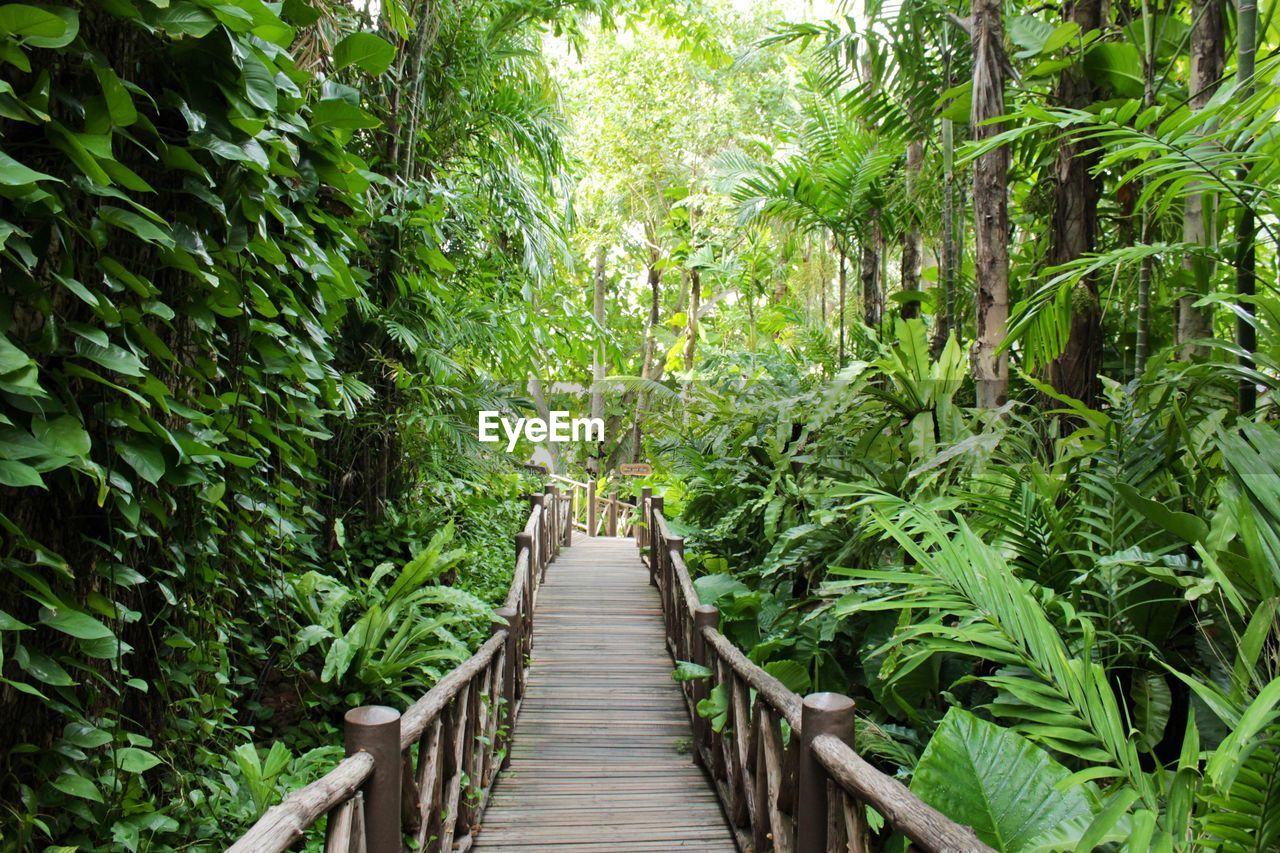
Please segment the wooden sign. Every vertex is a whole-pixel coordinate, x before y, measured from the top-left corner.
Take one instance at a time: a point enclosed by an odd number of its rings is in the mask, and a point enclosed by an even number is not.
[[[619,468],[620,473],[624,476],[641,477],[652,475],[652,466],[648,463],[624,463]]]

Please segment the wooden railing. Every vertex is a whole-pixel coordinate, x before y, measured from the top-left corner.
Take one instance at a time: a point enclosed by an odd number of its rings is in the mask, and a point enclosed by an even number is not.
[[[874,808],[884,819],[886,826],[908,837],[919,848],[928,851],[989,851],[972,831],[925,804],[905,786],[863,760],[854,750],[854,700],[836,693],[796,694],[751,661],[718,631],[718,608],[700,603],[684,561],[684,538],[673,535],[663,512],[663,499],[644,490],[641,500],[645,523],[636,527],[636,540],[648,562],[651,579],[661,594],[668,646],[674,660],[696,663],[710,670],[710,678],[684,682],[684,691],[694,730],[694,754],[713,782],[741,849],[762,853],[770,850],[812,853],[877,850],[881,845],[868,826],[866,806]],[[718,731],[696,712],[697,703],[722,686],[727,699],[727,717]]]
[[[550,479],[564,489],[571,499],[573,523],[575,527],[590,536],[627,536],[631,534],[636,505],[618,499],[616,489],[611,489],[603,496],[599,495],[595,481],[582,482],[553,474]]]
[[[531,497],[531,512],[523,530],[515,537],[515,572],[504,606],[498,610],[491,637],[466,661],[445,676],[403,714],[387,706],[363,706],[345,714],[345,759],[321,779],[293,792],[269,810],[229,849],[235,853],[279,853],[295,845],[325,816],[325,853],[401,853],[411,838],[417,850],[469,850],[497,773],[509,760],[511,735],[523,696],[537,595],[549,563],[572,538],[570,496],[549,485],[544,493]]]

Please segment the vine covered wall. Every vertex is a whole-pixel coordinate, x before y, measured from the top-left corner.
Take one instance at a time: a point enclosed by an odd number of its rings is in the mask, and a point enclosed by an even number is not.
[[[405,559],[468,500],[480,522],[461,537],[503,536],[519,478],[487,476],[488,493],[473,484],[477,461],[450,454],[449,405],[460,386],[480,381],[466,359],[489,346],[478,333],[504,296],[519,295],[524,245],[518,237],[496,247],[482,228],[449,245],[449,235],[503,204],[510,187],[490,181],[488,196],[443,202],[444,164],[495,144],[459,104],[431,119],[453,135],[447,153],[395,119],[419,115],[430,92],[410,84],[394,116],[367,97],[429,67],[436,52],[529,38],[526,18],[489,28],[502,4],[476,3],[411,11],[391,2],[376,22],[343,5],[301,3],[110,0],[101,3],[0,5],[0,589],[1,849],[46,842],[132,848],[200,836],[190,823],[200,811],[235,822],[225,802],[213,809],[209,785],[182,772],[226,753],[283,705],[322,677],[302,658],[328,627],[306,624],[304,572],[343,563],[356,578],[383,559]],[[214,789],[249,789],[256,772],[230,763],[204,768]],[[258,778],[246,815],[266,805],[273,779]],[[342,701],[341,668],[325,663],[333,701]],[[529,180],[517,151],[505,165],[509,182]],[[389,677],[360,687],[383,696],[396,682]],[[479,572],[480,593],[503,586]],[[463,273],[480,283],[460,288]]]

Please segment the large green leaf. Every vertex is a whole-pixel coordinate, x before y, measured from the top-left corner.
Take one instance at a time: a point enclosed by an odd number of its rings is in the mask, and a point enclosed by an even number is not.
[[[277,108],[278,100],[277,86],[271,71],[259,57],[251,53],[243,57],[243,75],[246,97],[253,105],[268,111],[273,111]]]
[[[116,751],[115,758],[120,769],[125,772],[138,774],[146,771],[160,764],[162,760],[152,753],[137,747],[124,747]]]
[[[1025,849],[1034,838],[1065,822],[1089,817],[1092,813],[1089,801],[1078,786],[1059,791],[1056,786],[1070,776],[1070,771],[1024,737],[954,706],[949,710],[927,746],[916,767],[911,788],[921,799],[960,823],[973,827],[983,841],[1002,852]]]
[[[1028,59],[1057,51],[1080,33],[1079,25],[1073,22],[1062,23],[1056,26],[1043,21],[1032,15],[1018,15],[1010,19],[1007,27],[1010,41],[1023,50],[1014,53],[1017,59]]]
[[[2,152],[0,152],[0,186],[21,186],[43,180],[62,182],[61,180],[50,175],[30,169]]]
[[[1172,704],[1171,691],[1165,677],[1161,674],[1149,672],[1135,678],[1129,691],[1133,702],[1134,717],[1133,725],[1145,750],[1154,751],[1156,745],[1163,739],[1165,727],[1169,718]]]
[[[713,675],[712,671],[707,667],[688,661],[679,661],[672,674],[673,679],[677,681],[690,681],[708,679]]]
[[[64,7],[51,7],[26,4],[5,4],[0,7],[0,35],[9,35],[30,46],[46,48],[58,48],[66,46],[76,37],[79,27],[78,15],[74,10]]]
[[[1133,487],[1125,483],[1117,483],[1116,488],[1121,497],[1131,506],[1153,523],[1170,532],[1189,543],[1202,542],[1210,530],[1204,520],[1188,513],[1171,510],[1158,501],[1148,499],[1139,494]]]
[[[730,703],[728,691],[725,684],[720,684],[713,688],[707,698],[700,700],[695,708],[700,717],[710,719],[713,729],[718,732],[722,730],[727,721]]]
[[[777,679],[789,690],[795,693],[802,694],[807,693],[811,686],[810,676],[805,666],[796,661],[788,659],[770,662],[763,667],[767,673]]]
[[[89,640],[109,638],[115,636],[111,630],[89,614],[71,608],[45,609],[41,610],[41,623],[78,639]]]
[[[325,128],[344,129],[356,129],[378,127],[380,121],[359,107],[340,99],[328,99],[317,103],[312,109],[312,126],[317,129]]]
[[[133,125],[137,119],[137,112],[130,95],[118,76],[109,66],[95,64],[94,71],[99,81],[111,120],[115,125],[123,127]]]
[[[693,584],[702,604],[718,605],[727,598],[740,593],[746,593],[750,591],[748,587],[740,581],[727,574],[708,574],[694,580]]]
[[[33,360],[24,352],[13,344],[8,338],[0,333],[0,374],[5,374],[22,369],[34,364]]]
[[[1084,61],[1086,71],[1090,78],[1098,81],[1110,88],[1115,95],[1126,98],[1137,98],[1143,95],[1142,61],[1136,47],[1126,42],[1106,42],[1092,45],[1086,52]]]
[[[370,75],[379,75],[387,71],[395,55],[395,48],[388,42],[375,34],[367,32],[356,32],[345,37],[335,46],[333,58],[335,68],[340,69],[355,65]]]
[[[36,469],[23,463],[11,460],[0,460],[0,484],[13,487],[35,486],[43,488],[43,481]]]
[[[92,444],[90,434],[83,429],[79,420],[71,415],[64,415],[49,422],[39,418],[33,419],[32,430],[34,437],[49,450],[51,454],[67,457],[83,457],[89,453]]]
[[[342,638],[337,638],[327,652],[321,676],[322,682],[327,683],[341,679],[348,669],[358,650],[356,646]]]
[[[1054,31],[1053,25],[1046,22],[1033,15],[1024,15],[1011,16],[1007,23],[1006,28],[1009,40],[1017,47],[1022,49],[1014,55],[1020,59],[1035,56],[1042,51],[1043,47]]]
[[[157,483],[166,471],[166,463],[162,450],[154,444],[140,441],[123,441],[116,444],[116,449],[129,465],[144,479],[153,484]]]
[[[72,686],[75,682],[63,667],[47,655],[35,650],[24,650],[14,656],[20,667],[31,676],[44,683],[53,686]]]
[[[143,217],[133,212],[110,206],[105,206],[99,209],[99,216],[106,222],[118,228],[129,231],[141,239],[151,243],[155,243],[172,248],[175,244],[171,235],[163,228]]]
[[[157,10],[150,18],[150,24],[173,35],[201,38],[209,34],[218,24],[217,19],[203,9],[190,2],[179,2],[165,8]]]
[[[75,341],[75,348],[78,353],[88,359],[108,369],[126,376],[141,377],[144,373],[144,366],[141,360],[133,353],[113,344],[103,347],[82,338]]]
[[[72,772],[58,777],[52,783],[55,788],[69,795],[100,803],[104,801],[102,796],[94,783],[89,779]]]

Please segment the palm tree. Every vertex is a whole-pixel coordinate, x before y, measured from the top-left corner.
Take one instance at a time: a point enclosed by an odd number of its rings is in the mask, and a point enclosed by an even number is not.
[[[1095,159],[1086,143],[1066,139],[1058,148],[1054,169],[1053,212],[1048,261],[1054,265],[1067,263],[1093,250],[1097,226],[1097,210],[1100,188],[1093,166]],[[1077,399],[1092,402],[1100,386],[1098,378],[1103,344],[1102,313],[1097,284],[1093,277],[1083,277],[1072,296],[1070,328],[1063,352],[1047,366],[1049,380],[1057,390]],[[1063,71],[1058,82],[1055,100],[1070,107],[1085,107],[1097,97],[1098,92],[1085,70],[1082,59]],[[1076,24],[1081,32],[1091,32],[1101,26],[1102,4],[1099,0],[1075,0],[1063,7],[1063,20]]]
[[[1008,217],[1007,184],[1009,153],[1005,145],[990,146],[975,159],[973,200],[976,247],[976,338],[973,355],[973,370],[979,406],[993,408],[1002,405],[1008,394],[1008,353],[1003,350],[1008,314]],[[990,122],[1004,114],[1004,63],[1002,6],[999,0],[972,0],[973,85],[971,125],[974,140],[980,143],[997,135],[1000,128]]]
[[[1190,51],[1189,105],[1192,110],[1202,110],[1217,89],[1225,64],[1224,16],[1221,0],[1196,0],[1192,4],[1192,21]],[[1212,312],[1210,308],[1196,306],[1196,302],[1209,292],[1212,269],[1201,256],[1188,255],[1184,263],[1192,275],[1191,292],[1179,298],[1175,342],[1179,347],[1179,357],[1186,359],[1207,354],[1206,348],[1193,342],[1212,336]],[[1207,192],[1188,196],[1184,202],[1183,229],[1184,242],[1208,245],[1216,228],[1216,196]]]
[[[804,126],[797,135],[794,146],[768,162],[756,161],[737,151],[721,157],[720,163],[743,222],[759,219],[771,220],[805,233],[820,234],[831,240],[838,259],[839,301],[839,362],[845,362],[846,264],[859,247],[875,246],[875,228],[886,221],[890,207],[887,184],[904,156],[905,142],[890,130],[871,131],[849,120],[838,100],[813,92],[806,104]],[[864,294],[865,319],[870,326],[879,323],[879,292]]]

